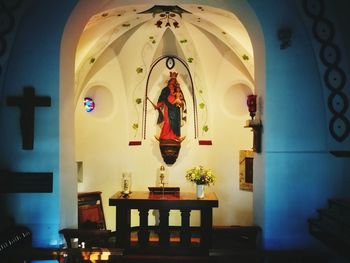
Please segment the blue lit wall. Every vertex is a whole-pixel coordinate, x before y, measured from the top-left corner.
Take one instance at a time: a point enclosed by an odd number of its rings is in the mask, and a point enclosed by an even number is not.
[[[320,245],[308,233],[307,218],[316,217],[316,209],[326,207],[328,198],[348,195],[346,188],[349,187],[349,180],[345,173],[347,159],[335,157],[328,152],[332,149],[349,149],[349,138],[342,142],[337,142],[330,138],[327,113],[328,91],[323,84],[323,68],[318,66],[319,60],[314,50],[313,41],[310,37],[308,22],[301,7],[302,1],[249,1],[256,13],[261,24],[265,39],[266,55],[266,96],[263,102],[264,116],[264,179],[256,179],[261,183],[257,187],[256,191],[264,194],[254,196],[254,211],[257,224],[263,228],[263,246],[267,249],[295,249],[309,247],[316,247]],[[291,28],[293,34],[290,48],[280,50],[277,34],[278,29],[286,26]],[[327,10],[330,17],[334,18],[332,8],[328,7],[329,2],[325,1]],[[343,52],[342,60],[348,60],[347,53]],[[342,64],[343,70],[347,71],[347,65]],[[336,28],[336,34],[341,34],[340,30]],[[349,84],[345,91],[349,92]]]
[[[325,206],[328,198],[347,195],[350,179],[346,175],[348,159],[334,157],[329,152],[333,146],[337,149],[349,149],[349,138],[341,143],[333,143],[329,138],[327,110],[327,92],[324,88],[318,60],[315,56],[314,47],[300,7],[301,1],[248,0],[261,24],[265,40],[266,86],[263,108],[264,113],[263,150],[260,156],[259,164],[263,171],[262,178],[255,178],[254,209],[256,223],[263,228],[262,245],[268,249],[292,249],[318,246],[308,233],[307,219],[315,215],[316,209]],[[2,147],[2,154],[0,160],[0,168],[21,171],[54,172],[54,192],[45,194],[8,194],[8,201],[11,208],[9,212],[15,216],[17,222],[30,226],[33,232],[34,246],[58,246],[59,215],[60,213],[59,187],[59,166],[59,73],[60,43],[65,24],[77,1],[73,0],[58,2],[38,0],[33,5],[29,5],[20,22],[11,51],[3,81],[0,105],[0,140]],[[5,97],[22,94],[24,85],[34,85],[37,94],[51,96],[52,104],[51,108],[36,108],[35,144],[33,151],[25,151],[21,149],[19,122],[19,111],[12,107],[5,107]],[[284,26],[290,26],[293,33],[291,46],[283,50],[279,48],[280,43],[277,38],[277,30]],[[342,59],[349,61],[349,55],[345,52]],[[341,34],[346,28],[337,29],[337,34]],[[350,42],[348,36],[344,44],[348,46]],[[350,21],[343,14],[341,20]],[[350,94],[348,84],[346,93]],[[344,71],[349,72],[345,64]]]
[[[13,37],[12,46],[8,46],[6,51],[9,55],[7,62],[2,64],[3,83],[1,98],[0,124],[1,128],[1,144],[2,152],[0,160],[0,168],[18,172],[53,172],[53,193],[31,193],[9,194],[7,200],[8,214],[12,215],[17,223],[29,226],[33,233],[33,245],[38,247],[57,246],[59,242],[58,232],[60,223],[59,180],[59,60],[61,36],[67,19],[76,1],[65,1],[65,5],[58,3],[54,4],[50,1],[33,1],[33,5],[28,1],[24,1],[16,13],[23,12],[22,16],[16,16],[16,32],[10,37]],[[51,96],[51,107],[35,107],[35,127],[34,150],[22,150],[22,143],[20,131],[20,112],[18,107],[6,107],[6,96],[16,96],[23,95],[23,86],[33,86],[37,96]],[[7,38],[8,43],[11,43],[11,39]]]

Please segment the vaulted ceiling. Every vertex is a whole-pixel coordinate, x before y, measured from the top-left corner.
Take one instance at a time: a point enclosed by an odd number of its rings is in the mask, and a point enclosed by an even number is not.
[[[169,55],[176,56],[191,64],[191,58],[199,62],[201,57],[210,54],[218,54],[234,65],[248,79],[254,83],[254,62],[252,46],[249,36],[243,25],[235,15],[227,11],[207,6],[186,4],[179,6],[167,6],[137,5],[112,8],[96,14],[89,20],[81,36],[76,55],[76,99],[78,98],[83,86],[88,82],[91,77],[113,57],[117,56],[120,64],[125,71],[136,69],[129,67],[130,61],[140,59],[135,57],[137,53],[142,55],[142,64],[147,68],[160,56]],[[208,64],[201,66],[207,68],[207,72],[213,71]]]

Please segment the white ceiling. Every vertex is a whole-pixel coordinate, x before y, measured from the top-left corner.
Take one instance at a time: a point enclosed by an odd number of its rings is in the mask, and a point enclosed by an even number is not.
[[[248,79],[253,83],[254,77],[254,62],[252,45],[248,34],[244,27],[235,15],[227,11],[211,7],[187,4],[178,6],[190,13],[177,13],[171,17],[178,23],[178,28],[174,27],[174,20],[170,20],[170,26],[166,27],[166,19],[162,19],[162,25],[158,28],[156,24],[161,18],[160,13],[154,14],[150,13],[142,14],[139,13],[149,9],[154,5],[139,5],[127,6],[106,10],[91,17],[81,36],[76,54],[76,98],[78,97],[83,87],[100,67],[106,63],[113,57],[117,56],[120,64],[126,70],[135,70],[127,67],[131,60],[140,60],[140,54],[145,65],[149,67],[159,56],[168,55],[178,56],[186,61],[191,57],[199,61],[201,57],[207,54],[219,54],[232,64]],[[211,72],[207,63],[201,66],[207,68],[207,72]]]

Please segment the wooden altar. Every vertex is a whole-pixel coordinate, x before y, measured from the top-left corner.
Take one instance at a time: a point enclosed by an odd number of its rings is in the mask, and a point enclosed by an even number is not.
[[[179,253],[184,254],[197,252],[201,254],[208,254],[211,247],[212,231],[212,208],[218,207],[218,200],[216,194],[212,192],[206,194],[204,199],[197,199],[195,193],[186,192],[182,192],[175,194],[153,194],[149,192],[143,192],[137,191],[131,193],[127,198],[119,191],[109,199],[109,206],[116,206],[116,241],[117,247],[124,249],[125,253],[141,251],[144,253],[152,252],[168,254]],[[180,210],[181,214],[180,239],[180,246],[174,248],[170,241],[170,235],[169,216],[170,210]],[[150,227],[148,224],[148,214],[151,209],[159,210],[159,224],[158,228],[159,236],[159,242],[154,246],[149,244],[149,239]],[[192,247],[191,239],[190,214],[192,210],[200,210],[200,240],[199,247]],[[138,243],[136,248],[131,246],[130,238],[131,230],[131,226],[130,217],[132,209],[137,209],[139,213]]]

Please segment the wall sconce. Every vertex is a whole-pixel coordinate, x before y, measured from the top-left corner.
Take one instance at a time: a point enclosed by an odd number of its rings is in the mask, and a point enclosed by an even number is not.
[[[261,137],[262,125],[261,121],[257,118],[255,118],[257,109],[257,95],[247,95],[247,105],[251,120],[247,120],[245,128],[251,128],[253,132],[253,151],[259,153],[261,152]]]
[[[285,28],[280,28],[277,33],[277,36],[280,42],[280,50],[285,49],[291,45],[292,31],[289,27],[283,27]]]
[[[252,119],[253,120],[256,114],[257,106],[257,95],[248,95],[247,100],[247,102],[248,110]]]

